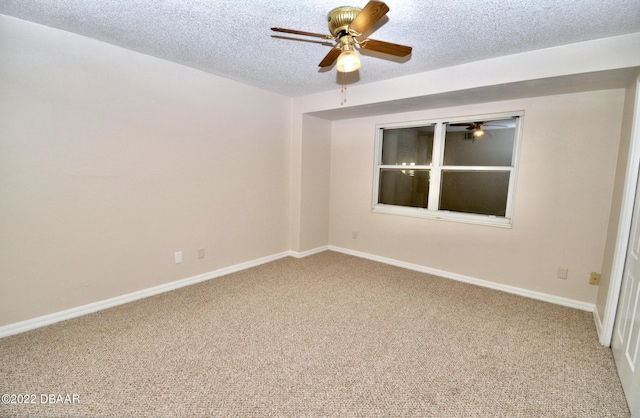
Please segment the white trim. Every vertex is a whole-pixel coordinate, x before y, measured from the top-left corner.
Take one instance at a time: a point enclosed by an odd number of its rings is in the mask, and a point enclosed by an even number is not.
[[[599,336],[602,334],[603,330],[603,324],[597,309],[594,309],[593,312],[594,320],[596,328],[597,334]]]
[[[6,337],[99,311],[155,295],[223,276],[267,263],[289,256],[297,258],[302,258],[329,250],[367,259],[438,276],[494,289],[585,311],[595,311],[595,305],[587,303],[501,284],[405,262],[393,259],[328,245],[302,252],[288,251],[223,268],[199,275],[100,301],[0,327],[0,338]]]
[[[289,256],[291,256],[297,258],[302,258],[313,255],[318,253],[323,252],[329,249],[329,248],[328,244],[327,246],[318,247],[314,249],[308,250],[303,252],[289,251]]]
[[[401,206],[385,204],[378,204],[370,211],[374,213],[424,218],[456,222],[460,222],[506,228],[512,228],[511,218],[503,217],[499,217],[491,215],[486,215],[463,213],[440,210],[431,210],[423,208]]]
[[[636,90],[629,151],[621,211],[617,235],[608,293],[602,320],[602,325],[598,334],[600,343],[604,346],[610,346],[612,340],[616,314],[620,294],[632,219],[640,165],[640,109],[640,76],[636,81]]]
[[[24,332],[69,319],[92,313],[148,297],[205,281],[271,262],[292,255],[290,251],[284,252],[223,268],[199,275],[160,285],[134,292],[54,313],[19,322],[0,327],[0,338]]]
[[[489,288],[538,300],[589,312],[595,311],[595,304],[530,290],[488,281],[428,267],[398,260],[334,246],[329,246],[329,250],[338,252],[387,264],[420,272],[434,275],[483,287]]]
[[[434,185],[438,185],[438,189],[441,189],[442,173],[441,166],[444,159],[444,141],[434,139],[439,138],[444,138],[446,134],[442,131],[446,131],[444,123],[437,123],[435,124],[432,157],[432,165],[433,169],[430,172],[430,185],[432,181]],[[430,192],[428,198],[427,207],[432,209],[435,212],[440,205],[440,197],[441,193],[434,193]],[[374,203],[378,205],[378,195],[376,194]],[[382,149],[382,130],[379,145]],[[376,186],[379,193],[380,184],[377,182]],[[378,172],[381,170],[375,170]]]

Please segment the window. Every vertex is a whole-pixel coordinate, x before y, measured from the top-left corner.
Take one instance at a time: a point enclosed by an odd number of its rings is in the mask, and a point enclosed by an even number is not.
[[[522,112],[498,114],[377,126],[376,155],[373,211],[377,212],[428,217],[510,227],[513,208],[517,157],[521,133]]]

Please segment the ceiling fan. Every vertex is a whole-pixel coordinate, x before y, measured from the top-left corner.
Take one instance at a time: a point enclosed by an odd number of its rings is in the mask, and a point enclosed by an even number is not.
[[[328,13],[328,25],[331,35],[296,30],[276,27],[272,27],[271,30],[277,32],[322,38],[326,40],[331,40],[337,42],[334,46],[319,64],[319,67],[330,67],[337,61],[336,70],[345,73],[358,70],[361,65],[356,48],[370,50],[401,57],[411,54],[413,47],[368,38],[363,40],[358,39],[389,11],[389,7],[382,1],[371,0],[361,9],[356,7],[346,6],[335,8]]]
[[[467,126],[466,130],[471,131],[473,138],[478,138],[484,135],[485,133],[482,126],[507,127],[506,125],[487,125],[492,121],[477,121],[479,122],[459,123],[453,123],[449,125],[454,126]]]
[[[478,138],[484,135],[484,131],[481,127],[486,123],[484,122],[474,122],[470,123],[459,123],[449,124],[452,126],[467,126],[466,130],[471,131],[474,138]]]

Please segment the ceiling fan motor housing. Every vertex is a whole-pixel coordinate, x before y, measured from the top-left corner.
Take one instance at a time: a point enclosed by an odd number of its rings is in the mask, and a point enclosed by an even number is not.
[[[338,39],[348,34],[348,28],[351,23],[360,12],[362,9],[355,7],[347,6],[343,6],[331,10],[328,15],[328,26],[331,34]]]

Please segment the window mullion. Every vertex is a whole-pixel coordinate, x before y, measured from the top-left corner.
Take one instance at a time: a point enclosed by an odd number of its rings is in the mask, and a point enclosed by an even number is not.
[[[456,166],[450,165],[452,166],[440,166],[441,170],[452,171],[513,171],[514,167],[510,166],[465,166],[459,165],[461,166]]]
[[[401,170],[414,169],[427,170],[432,168],[432,166],[430,165],[402,165],[396,164],[394,165],[380,165],[379,164],[378,169],[394,169]]]
[[[428,202],[428,210],[439,210],[440,191],[441,183],[441,170],[444,152],[444,127],[443,123],[436,123],[434,130],[434,141],[433,148],[432,169],[430,175],[430,182]]]

